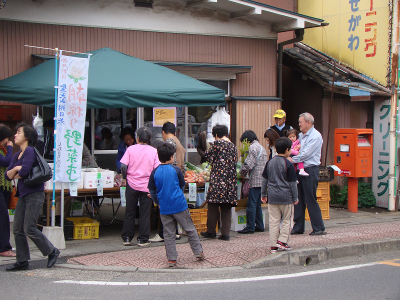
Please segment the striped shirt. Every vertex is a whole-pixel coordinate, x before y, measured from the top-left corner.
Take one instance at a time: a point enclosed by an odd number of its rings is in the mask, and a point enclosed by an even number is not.
[[[266,164],[268,157],[266,151],[259,142],[255,140],[251,144],[249,148],[249,154],[244,162],[240,171],[240,175],[244,178],[248,173],[251,177],[250,182],[250,188],[257,187],[262,187],[262,173]],[[260,157],[259,155],[261,149]],[[257,160],[258,157],[258,162]]]

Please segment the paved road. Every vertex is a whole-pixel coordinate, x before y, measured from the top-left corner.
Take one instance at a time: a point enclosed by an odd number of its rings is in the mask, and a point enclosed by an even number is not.
[[[170,273],[132,273],[81,271],[58,268],[45,269],[45,261],[33,262],[30,270],[16,273],[4,273],[4,266],[0,267],[0,299],[140,299],[249,299],[364,299],[385,299],[400,300],[400,251],[382,253],[374,255],[330,261],[323,264],[303,267],[297,266],[290,266],[251,270],[229,270],[225,269],[210,271],[193,271]]]

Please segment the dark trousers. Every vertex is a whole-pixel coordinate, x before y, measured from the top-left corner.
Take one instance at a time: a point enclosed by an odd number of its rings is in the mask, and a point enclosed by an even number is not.
[[[121,235],[123,239],[128,238],[132,240],[135,234],[135,223],[136,211],[138,202],[140,206],[139,215],[139,234],[137,240],[140,241],[148,241],[150,234],[150,216],[152,203],[152,199],[147,196],[147,192],[138,191],[133,189],[127,183],[126,190],[126,205],[125,216]]]
[[[247,204],[246,215],[247,222],[246,227],[251,231],[255,231],[256,227],[258,229],[265,229],[264,225],[261,206],[261,187],[252,187],[254,188],[250,188],[248,198]]]
[[[208,203],[207,227],[207,232],[210,233],[216,233],[216,229],[217,223],[219,219],[219,212],[218,208],[222,209],[221,210],[221,234],[226,236],[230,236],[229,235],[231,224],[231,220],[232,210],[231,212],[232,205],[231,205],[227,203]]]
[[[11,250],[12,248],[10,244],[10,227],[8,209],[8,205],[10,196],[10,192],[0,189],[0,253],[6,251]]]
[[[324,223],[322,219],[321,211],[318,203],[316,193],[318,185],[319,175],[319,166],[313,166],[305,168],[305,172],[307,172],[310,176],[302,176],[298,175],[298,182],[299,180],[298,189],[299,203],[294,206],[294,224],[293,231],[301,233],[305,232],[305,212],[306,206],[308,210],[313,231],[324,231],[325,229]]]
[[[30,255],[27,237],[31,239],[44,256],[47,256],[53,252],[54,246],[40,230],[38,230],[36,224],[40,213],[43,208],[43,205],[45,197],[44,192],[34,192],[18,198],[14,218],[13,229],[16,247],[16,258],[17,262],[22,262],[30,260]]]

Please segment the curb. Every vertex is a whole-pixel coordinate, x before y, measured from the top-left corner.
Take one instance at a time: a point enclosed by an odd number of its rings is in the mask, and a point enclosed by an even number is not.
[[[387,239],[358,242],[314,248],[306,248],[284,252],[278,252],[255,261],[241,266],[241,267],[246,269],[261,268],[290,265],[314,265],[324,261],[347,257],[367,255],[382,252],[400,250],[400,238],[389,238]]]
[[[57,264],[56,266],[60,268],[72,269],[84,271],[109,271],[120,272],[159,273],[205,272],[226,271],[249,269],[274,267],[278,266],[297,265],[301,265],[305,266],[318,264],[324,261],[347,257],[367,255],[383,252],[400,250],[400,238],[388,238],[386,239],[358,242],[327,246],[326,247],[306,248],[284,252],[278,252],[252,262],[240,266],[226,267],[218,267],[198,269],[156,269],[132,267],[108,266],[93,266],[69,264]]]

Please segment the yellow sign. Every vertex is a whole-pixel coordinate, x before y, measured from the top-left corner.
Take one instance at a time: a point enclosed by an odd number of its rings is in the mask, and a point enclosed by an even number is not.
[[[390,53],[389,28],[390,14],[389,4],[390,0],[299,0],[298,5],[298,13],[323,19],[329,24],[328,26],[310,29],[305,29],[304,43],[351,67],[385,86],[388,84],[389,62],[388,58]]]
[[[159,107],[157,108],[153,108],[153,126],[155,127],[159,127],[163,126],[164,123],[169,121],[176,125],[176,108],[174,107]]]

